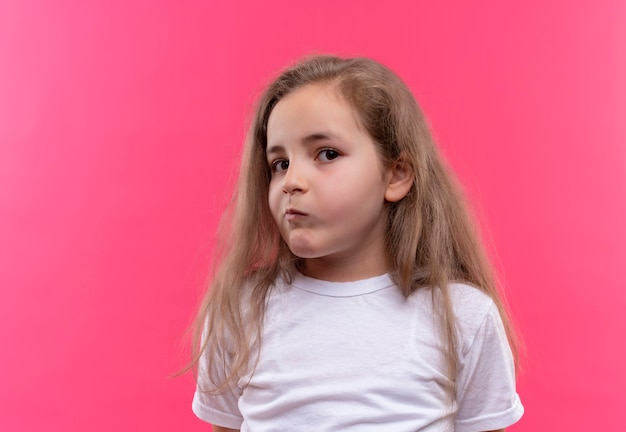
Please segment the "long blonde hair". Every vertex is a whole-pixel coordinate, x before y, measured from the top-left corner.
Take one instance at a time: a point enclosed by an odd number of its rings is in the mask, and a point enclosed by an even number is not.
[[[289,281],[301,262],[286,246],[271,216],[268,204],[268,192],[271,174],[266,159],[268,117],[279,100],[297,89],[312,83],[327,83],[334,86],[357,113],[362,124],[376,143],[381,159],[389,167],[401,157],[413,169],[414,183],[407,196],[398,202],[387,203],[386,252],[392,265],[391,276],[406,297],[422,287],[430,287],[442,295],[435,296],[446,348],[445,356],[453,395],[455,378],[458,368],[456,324],[448,288],[449,283],[458,281],[470,284],[488,294],[498,307],[514,351],[515,339],[498,293],[490,265],[461,193],[436,148],[423,115],[410,91],[397,75],[379,63],[367,58],[342,59],[334,56],[316,56],[304,60],[285,70],[264,92],[257,106],[245,144],[238,185],[230,206],[223,218],[217,246],[215,272],[194,324],[192,368],[205,361],[200,367],[214,370],[212,362],[230,365],[224,377],[210,377],[214,387],[207,390],[219,392],[248,372],[255,361],[260,345],[266,300],[275,280],[279,277]]]

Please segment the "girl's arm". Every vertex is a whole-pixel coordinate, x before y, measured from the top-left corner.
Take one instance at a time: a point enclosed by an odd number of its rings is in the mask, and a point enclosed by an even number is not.
[[[239,432],[239,430],[232,429],[214,425],[212,425],[212,428],[213,432]]]

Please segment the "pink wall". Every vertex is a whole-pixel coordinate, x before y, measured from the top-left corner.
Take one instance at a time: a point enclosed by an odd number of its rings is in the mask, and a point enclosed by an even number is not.
[[[625,387],[626,223],[626,8],[623,1],[422,2],[254,1],[74,1],[56,2],[11,0],[0,2],[0,382],[0,431],[65,431],[208,430],[190,414],[192,378],[167,379],[186,359],[179,342],[196,304],[214,229],[240,144],[247,110],[263,85],[276,70],[307,52],[370,55],[388,64],[406,79],[426,110],[440,142],[478,206],[495,245],[512,307],[527,345],[528,355],[519,388],[528,413],[512,431],[572,430],[620,430]]]

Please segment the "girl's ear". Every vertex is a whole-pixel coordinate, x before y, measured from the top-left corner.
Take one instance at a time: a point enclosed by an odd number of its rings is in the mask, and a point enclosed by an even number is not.
[[[388,185],[384,197],[387,202],[396,202],[401,200],[409,193],[414,181],[414,176],[413,169],[403,156],[400,156],[388,170]]]

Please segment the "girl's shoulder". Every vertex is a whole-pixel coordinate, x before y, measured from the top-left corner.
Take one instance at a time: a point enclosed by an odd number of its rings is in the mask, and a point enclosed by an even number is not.
[[[457,319],[470,320],[483,316],[491,309],[495,307],[495,302],[488,294],[474,286],[466,283],[456,282],[448,284],[447,291],[451,304]],[[435,311],[443,307],[442,302],[442,295],[441,291],[430,288],[421,288],[410,295],[409,299],[423,308],[431,309]]]
[[[448,287],[449,294],[454,311],[458,318],[466,318],[470,319],[476,316],[482,316],[495,307],[495,302],[487,293],[472,285],[464,283],[451,283]]]
[[[454,283],[449,286],[450,297],[456,320],[459,326],[471,326],[472,328],[482,326],[486,320],[490,319],[499,318],[499,311],[493,299],[485,292],[471,285],[463,283]]]
[[[486,293],[476,287],[466,283],[450,283],[447,289],[451,304],[457,333],[465,347],[472,344],[474,339],[481,333],[488,332],[499,332],[502,327],[502,322],[498,308],[492,298]],[[441,291],[428,288],[418,290],[410,296],[413,303],[422,314],[436,318],[441,316],[441,312],[444,308]]]
[[[460,353],[463,358],[473,347],[478,346],[486,347],[490,346],[494,349],[500,349],[508,345],[507,336],[499,309],[494,301],[488,294],[473,286],[466,284],[456,283],[450,285],[450,292],[459,342]]]

